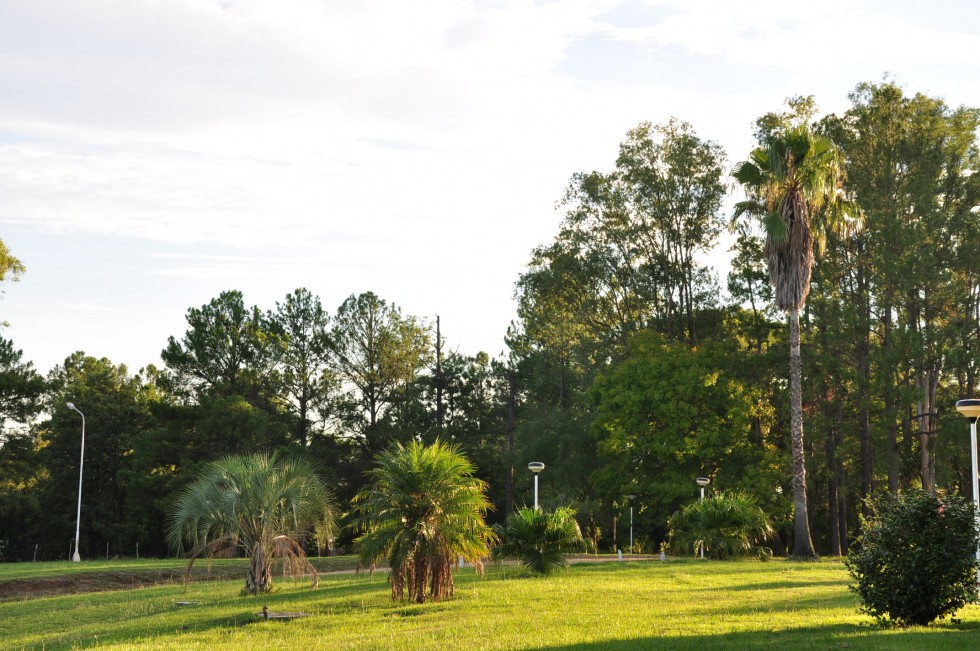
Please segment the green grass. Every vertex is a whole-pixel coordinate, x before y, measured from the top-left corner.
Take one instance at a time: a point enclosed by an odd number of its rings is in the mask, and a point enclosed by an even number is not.
[[[856,597],[847,589],[848,575],[840,562],[789,563],[671,561],[582,564],[550,578],[526,578],[514,567],[490,568],[483,579],[465,569],[459,576],[454,600],[420,605],[391,602],[385,575],[336,574],[323,577],[319,590],[310,590],[308,581],[279,581],[280,591],[264,598],[239,598],[241,579],[192,583],[186,592],[177,584],[78,595],[9,600],[1,603],[0,644],[4,649],[311,649],[568,649],[621,651],[647,649],[952,649],[980,647],[980,606],[970,605],[957,614],[958,622],[905,630],[876,628],[868,617],[858,614]],[[266,603],[272,611],[303,611],[312,616],[289,621],[261,621],[256,615]],[[19,573],[49,570],[0,566],[0,582]],[[197,601],[196,605],[177,607],[176,601]],[[68,563],[54,564],[76,572]]]
[[[172,574],[180,578],[186,567],[186,560],[168,559],[115,559],[78,562],[63,561],[36,563],[0,563],[0,583],[11,580],[68,577],[80,574],[119,573],[140,574]],[[356,558],[352,556],[339,556],[319,558],[313,557],[309,559],[321,572],[352,570],[356,567]],[[244,573],[245,561],[241,559],[212,560],[210,570],[213,574],[234,573]],[[199,560],[194,564],[193,575],[202,576],[208,573],[208,564],[206,560]]]

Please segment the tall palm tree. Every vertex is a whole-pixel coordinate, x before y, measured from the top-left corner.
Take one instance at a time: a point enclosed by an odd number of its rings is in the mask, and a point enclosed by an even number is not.
[[[282,559],[285,572],[296,574],[312,573],[314,588],[318,583],[318,574],[305,555],[302,543],[308,533],[315,531],[321,540],[333,537],[338,509],[332,492],[320,479],[312,462],[304,457],[281,457],[277,454],[250,454],[223,458],[208,465],[201,476],[182,491],[171,509],[167,531],[168,542],[176,550],[183,552],[185,543],[190,544],[188,573],[196,559],[205,556],[210,558],[240,551],[251,560],[242,593],[252,595],[272,590],[272,564],[275,559]]]
[[[494,534],[484,521],[484,514],[493,507],[486,495],[487,484],[474,476],[476,468],[456,447],[437,441],[428,447],[414,440],[406,446],[399,445],[378,455],[376,467],[368,472],[371,482],[353,499],[357,510],[356,524],[362,532],[355,542],[362,566],[375,567],[379,560],[386,559],[391,569],[390,579],[393,599],[407,598],[418,603],[453,596],[452,568],[461,558],[482,571],[482,561],[488,554]]]
[[[806,498],[802,411],[799,313],[808,296],[814,256],[814,243],[822,254],[829,233],[843,234],[859,224],[860,212],[856,205],[845,199],[842,191],[843,160],[830,140],[812,133],[805,124],[768,136],[750,155],[749,159],[736,166],[732,174],[746,191],[750,199],[736,204],[732,222],[746,214],[760,216],[766,236],[765,253],[771,283],[774,287],[777,307],[788,314],[790,323],[790,376],[794,511],[794,556],[804,558],[816,557],[809,530]]]

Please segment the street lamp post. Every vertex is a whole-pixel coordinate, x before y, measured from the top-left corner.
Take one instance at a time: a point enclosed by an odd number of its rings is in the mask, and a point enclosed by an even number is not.
[[[534,508],[536,512],[538,509],[538,474],[545,468],[545,464],[541,462],[531,462],[528,464],[528,468],[534,475]]]
[[[628,495],[630,500],[630,541],[629,552],[632,556],[633,552],[633,509],[635,500],[637,496],[636,494],[632,494]]]
[[[958,400],[954,407],[963,415],[969,419],[971,435],[971,452],[972,484],[974,507],[974,517],[977,518],[980,507],[980,489],[978,485],[977,419],[980,415],[980,400],[974,399]],[[978,571],[977,582],[980,586],[980,545],[975,553],[978,563]]]
[[[706,477],[698,477],[696,480],[697,485],[700,487],[700,501],[703,502],[704,496],[705,487],[710,483],[710,479]],[[702,540],[701,546],[701,550],[700,555],[701,559],[704,559],[704,543]]]
[[[70,409],[78,413],[82,418],[82,426],[81,447],[79,477],[75,540],[75,546],[72,561],[77,562],[81,560],[79,552],[80,530],[80,517],[82,493],[82,486],[85,440],[85,415],[72,403],[68,401],[67,405]]]

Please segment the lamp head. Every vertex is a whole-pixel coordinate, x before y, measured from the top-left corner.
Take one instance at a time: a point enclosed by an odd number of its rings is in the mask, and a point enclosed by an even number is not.
[[[536,474],[540,472],[545,468],[545,464],[541,462],[530,462],[528,465],[528,469],[532,472]]]
[[[710,483],[710,479],[706,477],[699,477],[696,479],[696,483],[702,488],[706,486]]]
[[[68,402],[66,403],[70,410],[77,410],[75,406],[72,402]]]
[[[957,411],[967,418],[974,419],[980,418],[980,400],[976,399],[964,399],[956,402],[955,406]]]
[[[637,494],[630,494],[626,496],[631,500],[635,500],[637,498]]]

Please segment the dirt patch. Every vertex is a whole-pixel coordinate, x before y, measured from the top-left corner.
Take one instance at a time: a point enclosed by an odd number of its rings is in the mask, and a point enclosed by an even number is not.
[[[45,577],[29,579],[18,579],[0,582],[0,600],[30,598],[138,588],[183,583],[182,573],[152,571],[139,572],[89,572],[53,577]],[[242,571],[238,568],[228,568],[208,573],[194,571],[191,581],[223,580],[240,576]]]

